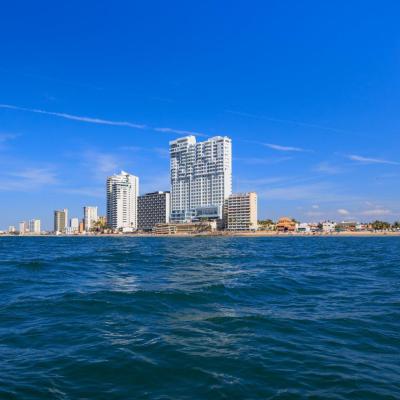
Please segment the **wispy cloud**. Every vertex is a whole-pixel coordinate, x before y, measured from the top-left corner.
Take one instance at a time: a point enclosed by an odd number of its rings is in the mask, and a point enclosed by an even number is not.
[[[83,165],[92,172],[92,176],[98,180],[104,180],[106,176],[110,175],[116,172],[126,166],[125,160],[123,160],[115,154],[102,152],[95,150],[87,150],[77,155]]]
[[[285,146],[276,144],[267,143],[263,143],[264,146],[270,148],[274,150],[285,152],[306,152],[309,151],[302,148],[289,146]]]
[[[28,168],[30,169],[25,169],[9,172],[0,176],[0,190],[7,191],[22,191],[26,192],[39,189],[50,186],[55,185],[59,183],[57,175],[52,168]]]
[[[353,161],[366,164],[385,164],[396,165],[400,165],[400,163],[398,162],[387,160],[385,159],[371,158],[358,155],[348,155],[347,158]]]
[[[20,135],[12,134],[0,133],[0,150],[6,148],[8,142],[17,138]]]
[[[234,161],[238,161],[244,163],[244,164],[255,165],[262,165],[277,164],[283,162],[288,161],[292,159],[292,157],[281,157],[277,158],[259,157],[236,157],[235,156]]]
[[[347,131],[345,130],[327,126],[306,122],[302,122],[293,120],[281,119],[271,117],[263,115],[259,115],[248,113],[231,110],[225,110],[225,112],[235,115],[251,118],[267,120],[273,122],[281,123],[310,128],[313,128],[337,133],[354,134],[354,132]]]
[[[7,141],[15,139],[18,135],[12,134],[8,134],[0,133],[0,143],[3,143]]]
[[[288,179],[285,177],[266,177],[268,178],[250,179],[238,179],[237,182],[243,185],[248,185],[248,186],[252,185],[259,186],[275,184],[284,181]]]
[[[344,172],[343,168],[331,163],[327,162],[322,162],[314,167],[313,170],[316,172],[318,172],[330,175],[334,175],[339,174]]]
[[[82,188],[62,188],[58,190],[58,192],[70,195],[75,195],[89,197],[100,198],[104,199],[105,194],[105,190],[104,187],[86,187]]]
[[[208,137],[211,136],[204,133],[194,131],[177,129],[166,127],[152,127],[144,124],[140,124],[127,121],[119,121],[100,118],[91,117],[72,114],[61,112],[56,112],[33,108],[29,108],[6,104],[0,104],[0,108],[5,109],[28,112],[45,115],[54,116],[60,118],[87,123],[95,124],[112,126],[125,127],[136,129],[146,129],[151,130],[157,132],[168,133],[172,133],[180,135],[193,135],[203,137]]]
[[[374,208],[376,209],[365,210],[360,213],[360,215],[369,216],[380,216],[391,215],[392,213],[392,211],[388,209],[380,208]]]
[[[22,111],[30,112],[34,113],[47,115],[54,116],[70,120],[103,125],[119,126],[132,128],[139,129],[147,129],[146,125],[140,124],[124,121],[117,121],[98,118],[94,118],[85,116],[81,116],[65,113],[48,111],[40,109],[28,108],[5,104],[0,104],[0,108],[7,109]]]
[[[175,133],[181,135],[192,135],[202,137],[206,137],[210,136],[203,133],[185,130],[181,130],[172,128],[163,127],[161,128],[154,128],[155,131],[160,132],[171,133]]]

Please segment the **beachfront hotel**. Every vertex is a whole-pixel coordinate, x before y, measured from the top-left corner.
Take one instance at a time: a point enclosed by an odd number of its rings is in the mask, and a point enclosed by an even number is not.
[[[178,222],[190,222],[199,215],[203,218],[209,217],[222,219],[224,202],[232,192],[232,146],[231,139],[227,137],[217,136],[202,142],[197,143],[194,135],[170,141],[171,203],[171,220]]]
[[[121,170],[121,173],[108,177],[107,182],[107,221],[110,227],[116,230],[120,229],[126,232],[137,230],[137,219],[138,215],[137,210],[137,199],[139,191],[139,178]]]
[[[168,223],[170,218],[170,192],[158,191],[159,192],[148,193],[144,195],[138,197],[138,230],[147,231],[151,231],[157,224]]]
[[[225,226],[228,231],[254,231],[258,229],[257,214],[257,194],[254,192],[250,192],[246,193],[231,194],[225,203]]]

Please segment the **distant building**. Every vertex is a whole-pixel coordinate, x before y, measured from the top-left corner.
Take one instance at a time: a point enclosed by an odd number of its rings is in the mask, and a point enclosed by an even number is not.
[[[112,229],[120,229],[124,231],[132,231],[137,229],[137,199],[139,191],[139,178],[122,171],[121,173],[112,176],[107,179],[107,222]]]
[[[257,230],[258,226],[257,213],[258,213],[257,206],[257,194],[254,192],[249,192],[247,193],[239,193],[230,195],[225,204],[225,219],[226,229],[232,231],[252,231]]]
[[[56,210],[54,213],[54,232],[59,233],[65,233],[68,226],[68,211],[69,210],[66,209],[62,210]]]
[[[299,223],[296,228],[296,229],[298,232],[309,233],[312,231],[312,226],[308,223]]]
[[[95,227],[95,224],[98,220],[98,207],[90,206],[85,206],[84,209],[84,227],[87,232],[88,232]]]
[[[26,233],[27,231],[27,223],[25,221],[21,221],[19,224],[19,234],[22,235]]]
[[[217,136],[197,144],[194,135],[170,141],[170,154],[171,162],[170,166],[171,182],[171,220],[179,222],[188,222],[193,220],[201,209],[200,213],[204,214],[204,211],[210,211],[213,216],[217,212],[220,219],[222,218],[222,209],[225,201],[232,192],[232,160],[231,139],[227,137]]]
[[[80,220],[79,225],[78,231],[81,235],[84,231],[84,222],[82,221],[81,222]]]
[[[72,218],[71,217],[70,225],[71,231],[74,233],[78,233],[79,231],[79,219],[76,217]]]
[[[334,232],[336,229],[336,223],[331,221],[326,221],[322,223],[322,231],[327,233],[332,232]]]
[[[284,217],[280,218],[276,225],[276,230],[279,232],[294,232],[296,229],[296,222],[292,219],[287,217]]]
[[[9,226],[8,229],[8,233],[15,233],[16,231],[16,227],[14,226]]]
[[[39,234],[41,233],[41,221],[38,219],[33,219],[29,221],[29,231],[30,233]]]
[[[145,231],[151,231],[156,224],[165,223],[169,223],[170,213],[170,192],[157,191],[159,192],[148,193],[144,195],[138,197],[138,229]]]
[[[356,221],[342,221],[336,225],[336,230],[341,231],[353,232],[357,230],[357,226],[360,224]]]

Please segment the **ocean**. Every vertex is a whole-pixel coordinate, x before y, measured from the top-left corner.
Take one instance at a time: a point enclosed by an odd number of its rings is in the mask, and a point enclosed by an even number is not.
[[[231,238],[45,237],[2,237],[0,241],[0,399],[339,399],[400,399],[400,237],[343,237]]]

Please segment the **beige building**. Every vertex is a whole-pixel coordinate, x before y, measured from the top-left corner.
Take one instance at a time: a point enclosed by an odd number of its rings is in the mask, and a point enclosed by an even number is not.
[[[225,228],[230,231],[254,231],[258,229],[257,214],[258,214],[257,203],[257,194],[254,192],[249,192],[247,193],[239,193],[230,195],[225,204]]]
[[[59,233],[65,233],[68,226],[68,211],[69,210],[66,209],[62,210],[56,210],[54,213],[54,232]]]

